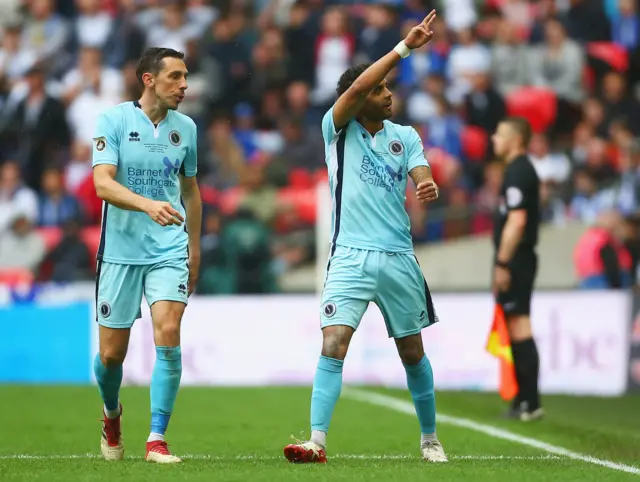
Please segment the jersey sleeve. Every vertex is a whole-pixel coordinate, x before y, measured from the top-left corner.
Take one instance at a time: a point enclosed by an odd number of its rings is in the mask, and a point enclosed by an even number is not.
[[[505,177],[505,201],[508,211],[515,210],[524,209],[527,205],[530,195],[528,191],[528,182],[526,172],[517,168],[509,171]]]
[[[93,139],[93,145],[92,166],[106,164],[118,166],[119,162],[119,158],[120,130],[118,125],[114,122],[113,117],[108,115],[108,113],[104,112],[98,116],[95,132]]]
[[[195,177],[197,174],[197,152],[198,148],[197,137],[197,128],[195,124],[196,123],[192,123],[189,136],[189,143],[187,151],[185,158],[181,167],[181,174],[187,177]]]
[[[425,156],[423,143],[418,133],[414,128],[410,128],[407,140],[407,169],[409,173],[413,168],[421,166],[430,166],[430,165]]]
[[[322,131],[324,140],[327,145],[331,144],[340,133],[340,132],[347,127],[343,127],[343,129],[337,130],[336,129],[333,118],[333,111],[334,107],[331,107],[326,113],[323,118],[322,123]]]

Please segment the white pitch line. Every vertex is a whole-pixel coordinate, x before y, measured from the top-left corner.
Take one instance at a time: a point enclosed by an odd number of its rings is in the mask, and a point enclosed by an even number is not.
[[[216,456],[201,454],[189,454],[185,455],[180,455],[181,458],[191,460],[203,460],[223,462],[242,461],[263,461],[286,460],[281,456],[244,455],[234,456]],[[0,455],[0,460],[97,460],[102,458],[100,455],[88,453],[80,455],[57,455],[53,454],[45,455],[18,454]],[[548,460],[562,460],[562,457],[550,455],[544,456],[515,456],[493,455],[449,455],[449,459],[476,461],[517,460],[527,460],[531,461]],[[330,459],[347,460],[385,461],[402,460],[420,460],[420,456],[414,455],[390,454],[386,455],[364,454],[332,454]],[[140,460],[144,457],[138,456],[126,457],[130,460]]]
[[[469,419],[440,414],[437,417],[438,422],[464,428],[478,432],[494,438],[511,441],[555,455],[601,466],[614,470],[635,474],[640,474],[640,468],[582,454],[532,438],[519,435],[513,432],[486,424],[479,423]],[[343,394],[349,398],[411,415],[416,414],[414,405],[407,401],[390,396],[359,389],[345,387]]]

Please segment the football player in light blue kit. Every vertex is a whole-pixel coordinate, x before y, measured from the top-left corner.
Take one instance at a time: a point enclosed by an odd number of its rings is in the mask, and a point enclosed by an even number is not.
[[[123,103],[102,113],[99,118],[93,143],[94,182],[97,194],[104,201],[96,286],[96,307],[99,326],[99,352],[94,361],[94,371],[104,404],[104,418],[101,445],[102,456],[108,460],[122,460],[124,453],[120,424],[122,410],[119,393],[131,328],[135,320],[141,317],[141,303],[143,294],[151,310],[156,351],[156,360],[151,380],[151,429],[146,448],[146,460],[159,463],[176,463],[182,460],[169,452],[164,437],[178,391],[181,375],[180,323],[189,296],[195,287],[200,264],[201,200],[197,183],[196,126],[190,118],[176,111],[187,90],[187,72],[182,53],[170,49],[152,48],[146,51],[138,62],[137,77],[145,89],[139,101]]]
[[[436,15],[433,10],[396,48],[373,64],[353,67],[343,74],[338,85],[338,100],[325,116],[322,125],[333,205],[333,228],[330,256],[320,310],[323,336],[323,348],[314,379],[311,403],[311,439],[307,442],[288,445],[284,451],[286,459],[298,463],[326,462],[326,438],[335,405],[341,392],[343,365],[351,338],[370,302],[376,303],[383,315],[389,336],[394,338],[406,372],[408,386],[414,402],[421,431],[420,447],[423,458],[431,462],[446,462],[447,458],[436,436],[435,398],[432,369],[423,349],[421,330],[438,321],[427,285],[413,252],[409,218],[405,208],[407,177],[411,177],[417,187],[417,197],[423,203],[438,199],[438,189],[433,180],[421,141],[415,129],[390,123],[392,99],[385,77],[410,51],[427,43],[432,38],[431,25]]]

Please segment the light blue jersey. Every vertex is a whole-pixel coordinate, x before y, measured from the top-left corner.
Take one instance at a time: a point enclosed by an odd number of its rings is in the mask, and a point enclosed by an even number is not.
[[[366,250],[399,253],[413,253],[413,246],[410,231],[410,220],[405,207],[408,172],[418,166],[429,166],[424,154],[423,144],[415,129],[384,120],[384,127],[373,136],[355,119],[340,131],[336,131],[333,119],[333,107],[324,116],[322,126],[333,206],[332,245]]]
[[[118,166],[115,180],[135,193],[150,199],[169,202],[186,220],[186,213],[181,201],[179,174],[189,177],[197,175],[197,132],[195,124],[190,118],[176,111],[168,111],[167,115],[156,127],[141,109],[139,102],[126,102],[103,112],[99,117],[93,143],[93,166],[107,164]],[[185,224],[178,226],[174,225],[163,227],[151,220],[146,213],[121,209],[105,202],[103,206],[102,231],[97,258],[108,263],[135,265],[145,265],[159,263],[167,260],[187,257],[188,237]]]

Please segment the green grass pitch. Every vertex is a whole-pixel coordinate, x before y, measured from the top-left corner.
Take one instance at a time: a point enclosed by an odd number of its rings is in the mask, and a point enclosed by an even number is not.
[[[105,462],[99,458],[100,400],[95,387],[54,387],[0,386],[0,481],[192,481],[364,481],[509,481],[609,481],[640,480],[640,396],[611,399],[580,397],[544,397],[547,419],[530,425],[499,419],[503,407],[497,395],[465,392],[440,392],[437,397],[438,412],[454,418],[461,417],[508,432],[514,436],[545,443],[605,462],[609,467],[570,458],[517,442],[448,423],[438,423],[438,434],[450,458],[449,464],[435,465],[422,462],[418,451],[419,430],[416,417],[389,407],[367,403],[353,398],[346,388],[338,404],[329,436],[328,465],[291,465],[282,458],[282,448],[294,437],[302,438],[308,435],[310,388],[182,388],[167,436],[171,449],[186,458],[180,466],[161,466],[144,463],[143,458],[149,420],[148,388],[125,387],[120,395],[124,406],[123,429],[127,457],[121,462]],[[406,402],[410,400],[408,392],[377,389],[368,389]],[[616,470],[623,464],[627,471]]]

